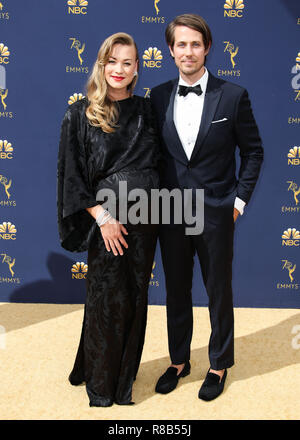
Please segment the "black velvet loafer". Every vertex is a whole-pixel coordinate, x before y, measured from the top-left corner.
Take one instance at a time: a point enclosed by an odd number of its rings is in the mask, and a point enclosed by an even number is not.
[[[211,373],[208,369],[208,372],[204,381],[199,391],[198,395],[199,399],[205,400],[206,401],[210,401],[214,399],[220,395],[223,391],[226,378],[227,374],[227,370],[225,368],[225,370],[222,378],[220,382],[220,376],[214,373]]]
[[[78,386],[83,384],[84,383],[84,379],[77,377],[71,373],[72,374],[70,374],[68,379],[71,384],[71,385]]]
[[[191,368],[189,360],[187,363],[185,363],[184,367],[180,374],[177,375],[177,368],[173,367],[169,367],[166,371],[159,379],[154,390],[158,393],[162,394],[166,394],[174,390],[176,387],[180,378],[184,377],[190,374],[190,370]]]

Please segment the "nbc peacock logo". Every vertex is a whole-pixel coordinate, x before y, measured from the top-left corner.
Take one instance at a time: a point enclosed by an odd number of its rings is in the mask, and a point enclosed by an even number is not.
[[[143,58],[143,67],[152,68],[160,68],[161,66],[161,61],[163,58],[161,51],[156,47],[150,47],[144,51]]]
[[[244,2],[244,0],[226,0],[224,6],[224,17],[236,18],[237,17],[239,18],[243,17],[243,11],[245,7]]]
[[[78,101],[82,100],[85,96],[81,93],[75,93],[69,97],[68,104],[71,105]]]
[[[289,228],[283,232],[282,237],[282,246],[299,246],[300,234],[300,232],[295,228]]]
[[[288,159],[288,165],[300,165],[300,148],[299,146],[295,146],[291,148],[290,149],[287,155]]]
[[[14,150],[11,143],[6,140],[1,140],[0,138],[0,159],[13,159],[13,152]]]
[[[10,52],[8,48],[4,43],[0,43],[0,64],[8,64],[9,62]]]
[[[15,225],[10,222],[2,222],[4,223],[0,224],[0,239],[5,240],[15,240],[16,238],[16,234],[17,230],[15,226]]]
[[[88,266],[86,263],[82,262],[76,262],[76,263],[72,265],[71,271],[72,275],[72,279],[85,279],[86,275],[88,271]]]
[[[68,14],[72,14],[79,15],[79,14],[86,15],[87,13],[88,0],[69,0],[67,1],[68,9]]]

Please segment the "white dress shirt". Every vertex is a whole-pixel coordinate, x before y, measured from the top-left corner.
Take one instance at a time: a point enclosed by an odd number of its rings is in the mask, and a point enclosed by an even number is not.
[[[191,85],[185,82],[180,75],[177,91],[174,102],[174,112],[173,116],[176,129],[184,150],[189,161],[190,160],[196,141],[200,126],[203,110],[204,102],[209,74],[207,69],[205,67],[205,72],[201,78],[198,81]],[[178,91],[180,85],[191,87],[198,85],[200,84],[203,93],[199,96],[195,93],[189,93],[185,96],[179,96]],[[236,197],[234,206],[240,213],[242,215],[244,210],[245,202],[240,199],[241,198]]]

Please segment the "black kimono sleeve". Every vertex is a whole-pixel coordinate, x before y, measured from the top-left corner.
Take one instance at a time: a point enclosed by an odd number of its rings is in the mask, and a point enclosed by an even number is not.
[[[84,146],[82,132],[83,128],[82,123],[82,115],[76,102],[70,106],[65,115],[62,123],[58,156],[57,179],[57,204],[58,226],[60,241],[63,248],[73,252],[81,252],[87,250],[89,242],[97,226],[94,219],[85,209],[97,205],[96,197],[89,185],[89,181],[86,160],[86,154]]]

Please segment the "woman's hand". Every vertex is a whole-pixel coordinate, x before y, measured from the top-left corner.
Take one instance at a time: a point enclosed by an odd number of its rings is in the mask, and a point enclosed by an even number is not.
[[[100,230],[107,250],[109,253],[112,249],[114,255],[117,256],[119,251],[120,256],[124,254],[122,247],[122,244],[127,250],[128,245],[123,236],[123,234],[128,235],[126,228],[119,222],[113,218],[109,219],[104,225],[100,226]]]
[[[120,223],[112,217],[106,222],[106,223],[99,227],[105,244],[106,249],[110,252],[112,250],[115,256],[118,256],[118,250],[120,255],[124,254],[121,244],[127,249],[128,245],[124,238],[122,234],[128,235],[126,228]],[[86,209],[92,217],[96,220],[98,216],[104,213],[103,207],[99,204],[92,207]]]

